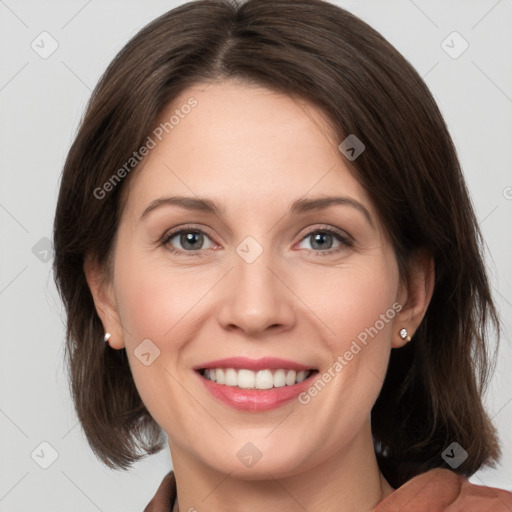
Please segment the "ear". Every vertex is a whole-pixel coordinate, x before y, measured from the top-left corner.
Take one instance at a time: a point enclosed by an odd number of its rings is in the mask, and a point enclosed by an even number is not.
[[[412,338],[424,317],[431,299],[433,293],[435,280],[435,269],[433,257],[424,250],[419,250],[412,258],[410,262],[410,271],[408,281],[401,284],[399,293],[396,301],[403,306],[396,316],[394,325],[395,331],[392,336],[392,348],[398,348],[408,343],[400,337],[399,332],[402,328],[406,329],[410,337]]]
[[[91,291],[97,313],[101,320],[104,328],[105,333],[110,333],[111,337],[108,342],[111,347],[115,349],[121,349],[125,347],[123,333],[115,299],[113,284],[110,279],[106,276],[104,268],[98,264],[96,260],[91,257],[86,257],[84,264],[84,271],[88,285]]]

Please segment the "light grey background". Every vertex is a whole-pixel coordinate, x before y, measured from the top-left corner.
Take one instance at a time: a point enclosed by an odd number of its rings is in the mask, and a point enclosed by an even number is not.
[[[51,277],[51,258],[45,262],[46,238],[50,238],[61,168],[90,93],[106,66],[132,35],[152,19],[183,2],[170,1],[70,0],[64,1],[0,0],[0,144],[1,154],[0,209],[1,243],[0,280],[1,342],[0,365],[0,511],[142,511],[171,465],[168,449],[138,464],[129,472],[112,472],[95,458],[85,440],[73,410],[63,366],[64,313]],[[417,0],[348,0],[337,3],[358,15],[382,33],[410,61],[427,82],[439,104],[454,139],[489,250],[488,258],[495,296],[504,321],[505,334],[500,351],[498,367],[485,403],[500,433],[503,452],[502,465],[495,470],[481,470],[470,479],[475,483],[512,489],[512,349],[510,338],[512,331],[512,232],[512,0],[435,1]],[[45,60],[30,45],[45,30],[58,42],[58,49]],[[470,46],[457,58],[452,57],[464,42],[453,35],[445,42],[452,56],[440,45],[455,30]],[[46,470],[36,463],[50,463],[52,450],[41,443],[48,442],[59,456]]]

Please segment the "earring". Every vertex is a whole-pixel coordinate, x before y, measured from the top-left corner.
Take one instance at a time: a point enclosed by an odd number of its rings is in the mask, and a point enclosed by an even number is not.
[[[407,343],[411,341],[411,338],[408,333],[407,329],[403,328],[399,331],[399,333],[400,337]]]
[[[108,342],[111,337],[111,334],[107,332],[108,333],[105,333],[104,337],[104,341],[107,342]]]

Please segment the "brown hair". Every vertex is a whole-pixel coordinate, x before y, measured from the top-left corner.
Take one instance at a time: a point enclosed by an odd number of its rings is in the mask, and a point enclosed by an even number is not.
[[[392,486],[397,487],[415,475],[435,467],[447,467],[440,454],[455,440],[468,452],[468,458],[454,471],[469,476],[485,464],[493,465],[500,455],[496,432],[483,407],[482,398],[492,367],[486,342],[490,322],[499,338],[500,326],[483,263],[483,242],[451,137],[433,97],[417,72],[379,33],[349,12],[321,0],[249,0],[244,3],[227,0],[200,0],[181,5],[151,22],[130,40],[111,63],[95,89],[64,166],[54,225],[55,279],[67,311],[66,352],[73,399],[79,419],[93,451],[108,467],[126,469],[134,462],[165,447],[161,429],[148,412],[137,392],[124,350],[114,350],[102,342],[103,330],[83,270],[85,256],[92,256],[107,267],[122,208],[122,192],[129,177],[122,180],[102,199],[94,193],[145,143],[168,104],[191,85],[206,81],[239,79],[304,99],[326,112],[339,141],[354,133],[367,148],[350,166],[371,197],[394,247],[402,278],[407,278],[407,264],[415,250],[426,249],[435,259],[435,288],[428,310],[411,343],[392,352],[386,379],[370,416],[379,466]]]

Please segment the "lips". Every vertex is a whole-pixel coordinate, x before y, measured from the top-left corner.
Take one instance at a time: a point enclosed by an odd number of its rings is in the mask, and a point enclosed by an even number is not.
[[[246,369],[256,371],[269,369],[270,370],[275,370],[279,369],[301,371],[317,370],[316,368],[292,361],[279,358],[270,357],[266,357],[258,359],[251,359],[243,357],[232,357],[208,362],[194,366],[194,370],[202,370],[212,368],[223,368]]]
[[[202,383],[213,396],[233,408],[255,412],[267,410],[283,405],[296,397],[310,385],[318,373],[317,369],[303,364],[288,360],[276,358],[262,358],[257,360],[239,357],[210,361],[193,368],[200,377]]]

